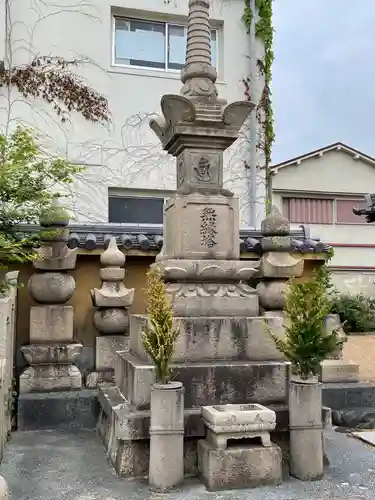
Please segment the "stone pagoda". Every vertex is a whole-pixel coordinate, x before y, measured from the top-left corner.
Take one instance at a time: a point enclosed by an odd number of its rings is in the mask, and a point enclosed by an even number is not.
[[[101,335],[96,337],[95,364],[96,370],[89,375],[86,380],[86,386],[91,388],[97,386],[99,382],[111,380],[113,376],[116,351],[126,351],[128,346],[128,336],[129,316],[128,309],[133,303],[135,290],[126,288],[123,282],[125,275],[124,263],[126,259],[124,254],[118,249],[115,236],[110,238],[107,249],[102,254],[100,259],[102,267],[100,271],[101,287],[91,290],[92,303],[96,308],[93,319],[94,325]]]
[[[29,293],[36,304],[30,308],[30,344],[21,347],[21,352],[29,365],[20,376],[19,385],[20,396],[19,401],[19,427],[24,428],[25,423],[30,417],[32,421],[45,411],[44,404],[49,395],[59,393],[62,401],[69,399],[69,391],[75,393],[82,388],[82,375],[75,363],[82,350],[82,344],[74,340],[74,307],[66,304],[73,295],[76,286],[75,279],[69,272],[75,269],[77,254],[77,250],[68,248],[67,243],[69,232],[68,227],[69,219],[62,216],[56,216],[52,222],[41,222],[41,247],[37,250],[41,257],[32,263],[36,271],[31,277],[28,284]],[[57,423],[65,417],[55,410],[53,417]]]
[[[167,289],[172,298],[175,320],[180,324],[180,334],[175,349],[172,368],[175,380],[183,382],[185,389],[185,471],[187,475],[197,473],[197,441],[206,434],[201,415],[201,406],[227,404],[259,403],[263,405],[286,403],[287,366],[263,324],[266,320],[276,334],[282,334],[282,318],[278,316],[259,317],[259,293],[247,283],[258,273],[258,262],[239,261],[239,203],[232,193],[223,187],[223,152],[238,139],[240,129],[255,105],[241,100],[230,104],[218,97],[215,68],[211,65],[209,0],[189,0],[189,10],[186,63],[181,73],[182,86],[181,95],[164,95],[161,100],[162,118],[152,120],[150,125],[161,141],[163,148],[176,158],[177,174],[177,193],[166,202],[164,212],[164,246],[154,265],[162,270]],[[102,410],[99,425],[111,461],[120,475],[131,477],[143,476],[148,473],[150,392],[155,379],[154,368],[142,346],[141,333],[147,317],[133,314],[130,318],[130,352],[118,352],[115,367],[116,384],[99,386],[99,398]]]

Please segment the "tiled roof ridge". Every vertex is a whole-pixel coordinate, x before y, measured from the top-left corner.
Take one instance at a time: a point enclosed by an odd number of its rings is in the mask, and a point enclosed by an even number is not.
[[[139,249],[143,251],[160,251],[163,245],[163,225],[156,225],[102,223],[104,224],[70,224],[68,244],[69,248],[81,248],[90,251],[100,248],[106,248],[111,237],[115,235],[118,246],[126,250],[135,249]],[[330,246],[319,241],[319,239],[311,239],[308,235],[308,230],[301,225],[301,229],[291,229],[292,251],[307,253],[310,252],[329,252]],[[261,250],[259,241],[262,236],[261,231],[248,228],[241,228],[239,232],[239,243],[241,252],[248,252],[261,254]],[[38,231],[39,227],[35,225],[22,225],[20,229],[22,233],[30,233]]]

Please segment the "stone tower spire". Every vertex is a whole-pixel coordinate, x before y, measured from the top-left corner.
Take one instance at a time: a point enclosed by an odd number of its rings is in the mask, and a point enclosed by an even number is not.
[[[184,85],[181,91],[181,95],[188,97],[203,97],[212,99],[216,99],[218,94],[215,85],[217,74],[215,69],[212,65],[211,54],[211,31],[209,19],[209,0],[189,0],[189,9],[186,60],[185,66],[181,72],[181,80]]]

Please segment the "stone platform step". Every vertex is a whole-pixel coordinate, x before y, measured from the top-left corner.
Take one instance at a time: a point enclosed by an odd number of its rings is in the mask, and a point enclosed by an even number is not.
[[[222,360],[243,361],[280,361],[284,359],[282,354],[276,347],[274,342],[267,331],[267,327],[271,329],[274,334],[282,337],[284,332],[283,320],[280,316],[258,317],[237,317],[178,317],[174,319],[179,328],[179,336],[176,342],[172,360],[177,363],[185,362],[188,358],[189,362],[201,362],[213,360],[218,361]],[[148,357],[144,350],[142,343],[142,332],[147,322],[147,315],[130,315],[130,330],[131,334],[130,351],[141,360],[148,362]]]
[[[17,427],[19,431],[30,430],[66,430],[89,429],[95,429],[96,427],[100,409],[97,396],[97,390],[88,390],[84,389],[79,391],[68,391],[41,393],[28,393],[20,395],[18,401]]]
[[[288,364],[281,361],[219,361],[175,363],[171,365],[173,378],[182,382],[185,388],[185,407],[192,408],[208,404],[216,404],[252,402],[257,402],[265,405],[269,404],[282,403],[286,401],[286,385]],[[149,362],[141,361],[130,353],[118,351],[115,366],[115,379],[120,391],[128,401],[138,409],[148,409],[150,404],[150,395],[151,387],[155,380],[155,373],[154,366]]]
[[[323,404],[328,405],[334,410],[340,410],[350,408],[375,408],[375,384],[363,382],[353,383],[348,383],[331,383],[323,384]]]
[[[98,390],[98,397],[101,410],[115,423],[116,431],[116,438],[122,440],[136,440],[149,439],[150,414],[150,410],[138,410],[134,406],[130,405],[120,392],[118,387],[114,384],[101,384]],[[201,417],[201,408],[185,408],[185,416],[184,433],[186,438],[204,438],[206,434],[205,426]],[[287,405],[283,404],[266,405],[266,406],[276,412],[276,425],[275,432],[283,432],[288,431],[289,423],[289,414]],[[331,410],[327,407],[322,407],[322,419],[323,427],[327,429],[331,427]]]

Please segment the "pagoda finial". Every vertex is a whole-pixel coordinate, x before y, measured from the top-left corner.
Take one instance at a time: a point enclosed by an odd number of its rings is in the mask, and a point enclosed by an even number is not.
[[[212,66],[211,53],[211,29],[209,19],[209,0],[189,0],[189,10],[187,40],[186,63],[181,72],[181,80],[184,85],[181,90],[181,95],[189,98],[200,97],[216,100],[218,94],[215,84],[217,77],[216,69]]]

